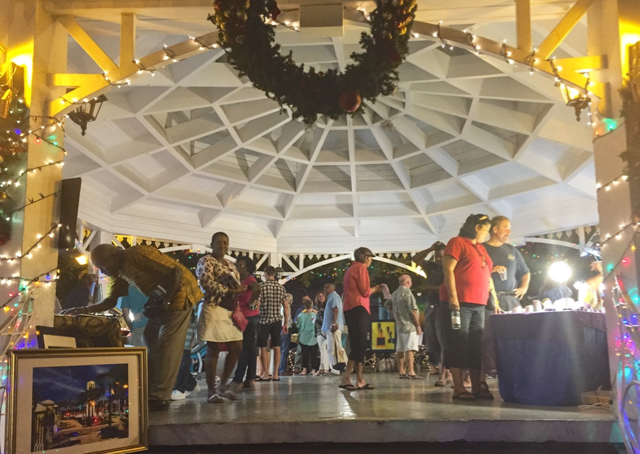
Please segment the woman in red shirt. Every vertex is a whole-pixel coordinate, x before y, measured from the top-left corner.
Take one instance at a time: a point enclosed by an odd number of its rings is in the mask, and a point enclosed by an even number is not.
[[[487,215],[478,214],[469,216],[462,227],[458,236],[451,239],[444,250],[443,266],[445,279],[440,292],[441,301],[448,302],[449,312],[447,319],[447,331],[445,353],[446,367],[451,369],[454,385],[454,399],[465,400],[474,400],[478,398],[492,399],[488,390],[480,387],[481,359],[481,341],[484,328],[485,307],[488,301],[491,282],[492,260],[481,243],[488,237],[491,221]],[[472,385],[472,394],[467,391],[463,383],[463,371],[469,368]],[[460,313],[460,329],[452,329],[451,313],[457,309]]]
[[[374,389],[371,385],[367,384],[363,376],[363,365],[368,342],[367,337],[371,327],[370,322],[370,303],[369,298],[371,294],[380,291],[380,286],[370,287],[370,281],[367,269],[372,264],[373,253],[367,248],[362,247],[354,250],[354,261],[345,274],[343,282],[343,304],[344,318],[349,330],[349,339],[351,348],[344,376],[339,387],[348,390]],[[356,372],[356,387],[351,382],[351,374],[354,367]]]

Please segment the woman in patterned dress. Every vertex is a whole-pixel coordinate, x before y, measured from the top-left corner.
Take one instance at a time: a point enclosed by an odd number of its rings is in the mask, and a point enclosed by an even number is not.
[[[224,403],[223,396],[233,401],[237,398],[228,388],[228,381],[242,351],[243,332],[237,328],[232,319],[232,311],[220,306],[223,299],[227,301],[231,300],[235,301],[236,296],[245,291],[247,286],[241,284],[240,276],[233,263],[225,258],[229,245],[229,236],[223,232],[217,232],[212,236],[211,245],[212,253],[201,258],[196,269],[196,274],[201,288],[205,294],[203,306],[199,316],[198,325],[198,340],[207,342],[207,353],[205,359],[205,368],[209,403]],[[215,388],[215,380],[219,351],[222,343],[226,344],[228,352],[226,358],[219,388]]]

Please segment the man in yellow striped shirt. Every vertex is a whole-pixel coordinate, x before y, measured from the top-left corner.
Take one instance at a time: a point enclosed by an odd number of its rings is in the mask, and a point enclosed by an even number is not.
[[[128,296],[128,286],[132,284],[148,297],[159,285],[166,290],[164,299],[168,306],[166,321],[149,320],[144,332],[144,338],[148,349],[149,377],[149,411],[167,410],[181,360],[192,309],[203,297],[195,276],[184,266],[151,246],[142,245],[123,249],[105,243],[92,250],[91,257],[93,264],[109,277],[108,287],[105,298],[97,304],[68,311],[65,313],[82,314],[106,311],[116,306],[119,297]]]

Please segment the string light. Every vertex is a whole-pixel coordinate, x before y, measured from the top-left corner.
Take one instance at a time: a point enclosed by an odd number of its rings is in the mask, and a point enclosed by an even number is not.
[[[219,44],[215,43],[210,46],[203,43],[199,38],[193,37],[191,35],[190,39],[200,46],[199,49],[200,51],[208,49],[211,50],[219,48]]]
[[[162,58],[165,60],[172,59],[173,62],[177,62],[179,61],[176,56],[176,54],[172,51],[174,50],[169,49],[166,44],[162,46],[165,53],[165,56]]]
[[[631,222],[624,225],[621,224],[618,231],[612,234],[608,233],[604,235],[605,240],[601,242],[600,248],[604,247],[607,243],[613,239],[619,240],[623,238],[622,232],[623,233],[630,227],[636,226],[636,232],[634,233],[638,233],[638,228],[640,228],[640,222]]]
[[[10,186],[23,176],[30,173],[34,174],[43,169],[52,166],[57,165],[63,167],[65,163],[61,160],[56,161],[50,161],[43,165],[30,168],[20,171],[18,177],[14,180],[9,180],[0,182],[0,187],[5,187]]]
[[[537,59],[535,58],[537,50],[537,48],[533,48],[533,50],[531,54],[528,58],[527,60],[529,64],[530,68],[530,75],[533,75],[535,70],[535,68],[534,66],[537,61]]]
[[[475,44],[475,42],[476,36],[471,34],[472,33],[467,33],[467,37],[471,46],[476,54],[477,55],[481,54],[480,53],[479,51],[480,47]]]
[[[612,180],[605,184],[604,185],[600,183],[596,183],[596,192],[598,192],[603,189],[606,191],[610,190],[612,186],[615,186],[622,182],[627,182],[628,180],[628,175],[624,174]]]
[[[441,47],[444,48],[446,47],[446,44],[441,34],[441,29],[442,21],[440,21],[437,25],[437,31],[435,35],[435,36],[439,38],[441,42]]]
[[[502,44],[502,53],[505,60],[509,65],[513,64],[513,60],[510,58],[511,54],[511,52],[509,51],[507,51],[507,47],[506,42]]]

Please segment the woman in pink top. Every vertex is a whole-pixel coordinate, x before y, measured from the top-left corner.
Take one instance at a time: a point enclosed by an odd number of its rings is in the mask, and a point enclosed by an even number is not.
[[[240,294],[238,300],[238,304],[247,319],[248,323],[243,333],[243,347],[238,362],[233,382],[236,387],[251,388],[256,377],[257,357],[257,348],[256,343],[257,331],[259,323],[259,311],[261,287],[257,282],[254,276],[256,270],[256,266],[252,259],[247,256],[241,256],[236,261],[236,267],[242,280],[242,285],[247,286],[247,290]]]
[[[370,329],[370,307],[369,298],[371,294],[380,291],[380,286],[370,287],[370,281],[367,269],[372,264],[373,253],[367,248],[362,247],[354,250],[354,261],[345,274],[343,284],[343,302],[344,318],[349,330],[349,337],[351,349],[348,358],[348,362],[343,379],[339,387],[348,390],[373,389],[373,387],[366,383],[363,376],[363,366],[367,345],[367,335]],[[357,381],[355,387],[351,382],[351,372],[355,369]]]

